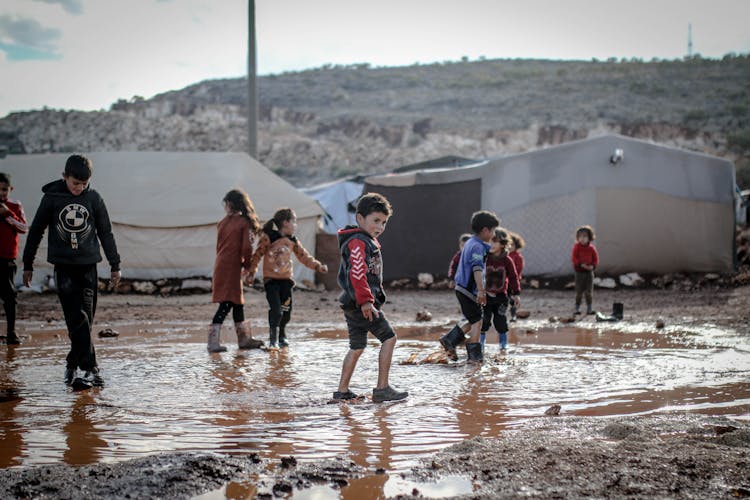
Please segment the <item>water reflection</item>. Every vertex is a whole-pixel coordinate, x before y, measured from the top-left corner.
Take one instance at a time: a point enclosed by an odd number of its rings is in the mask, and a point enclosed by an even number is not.
[[[83,465],[96,463],[102,458],[103,452],[107,447],[107,443],[101,436],[101,431],[96,424],[97,420],[96,415],[97,404],[95,399],[98,389],[90,391],[83,391],[76,393],[73,405],[71,409],[69,419],[63,427],[63,432],[66,437],[67,448],[63,454],[63,460],[70,465]]]
[[[24,448],[23,427],[18,411],[18,407],[22,400],[19,388],[19,383],[15,374],[16,369],[17,347],[10,344],[6,349],[2,349],[4,358],[0,367],[0,421],[2,425],[0,429],[0,447],[3,451],[0,455],[0,467],[7,467],[21,464],[21,457]]]
[[[676,409],[741,416],[750,410],[750,339],[730,332],[639,332],[540,327],[530,334],[515,328],[509,355],[495,359],[497,348],[494,338],[487,348],[488,362],[480,368],[457,365],[399,365],[414,352],[420,359],[436,349],[435,339],[413,328],[403,335],[394,354],[393,384],[410,391],[410,398],[399,403],[327,404],[338,380],[341,358],[348,346],[345,332],[301,332],[290,349],[268,352],[257,350],[239,351],[232,345],[226,353],[207,355],[201,326],[152,325],[153,332],[144,333],[137,325],[119,325],[120,339],[100,340],[97,346],[108,384],[101,390],[73,394],[62,384],[59,360],[68,345],[53,336],[62,330],[37,331],[21,349],[0,351],[0,388],[10,397],[0,400],[0,467],[61,462],[80,464],[131,458],[160,451],[201,451],[245,454],[254,452],[271,459],[292,455],[301,460],[347,455],[372,474],[341,492],[353,498],[364,491],[379,491],[395,472],[407,470],[420,458],[472,436],[496,437],[521,419],[539,416],[553,403],[562,404],[564,413],[586,415],[628,414]],[[369,394],[377,375],[378,341],[372,341],[359,361],[353,380],[353,391]]]

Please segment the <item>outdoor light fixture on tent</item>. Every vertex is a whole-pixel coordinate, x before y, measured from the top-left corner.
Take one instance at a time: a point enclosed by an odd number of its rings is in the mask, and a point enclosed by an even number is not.
[[[619,148],[614,149],[614,153],[610,158],[610,163],[614,165],[618,164],[620,162],[624,159],[624,153],[623,149]]]

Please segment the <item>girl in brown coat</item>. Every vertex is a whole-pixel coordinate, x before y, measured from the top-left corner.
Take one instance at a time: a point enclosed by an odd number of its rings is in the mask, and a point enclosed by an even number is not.
[[[208,334],[208,352],[225,352],[227,347],[220,345],[220,332],[222,324],[231,309],[240,349],[255,348],[262,346],[262,342],[252,338],[249,324],[245,324],[242,282],[250,267],[253,250],[253,239],[259,228],[259,222],[253,206],[247,194],[241,190],[235,189],[228,192],[223,199],[226,215],[218,224],[216,255],[213,278],[212,297],[214,303],[220,303]]]
[[[288,346],[285,329],[285,325],[289,322],[292,308],[293,271],[292,254],[305,266],[318,272],[326,273],[328,268],[309,254],[302,246],[294,235],[297,226],[295,213],[289,208],[283,208],[276,211],[272,219],[264,224],[258,247],[253,256],[249,272],[250,278],[254,275],[260,260],[264,255],[263,272],[264,286],[269,306],[269,343],[271,348]]]

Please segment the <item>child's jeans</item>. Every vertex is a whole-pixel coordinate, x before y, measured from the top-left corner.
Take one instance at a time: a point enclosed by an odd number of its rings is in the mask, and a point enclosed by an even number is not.
[[[71,344],[71,349],[66,359],[68,368],[79,368],[85,371],[90,371],[97,368],[96,354],[91,335],[97,300],[98,284],[98,278],[96,264],[89,265],[55,265],[54,272],[58,295],[63,311]]]
[[[508,297],[506,294],[499,294],[499,295],[487,297],[487,303],[484,307],[481,332],[486,332],[492,323],[499,335],[508,331],[507,317]]]
[[[575,302],[577,305],[581,305],[581,299],[585,296],[586,303],[589,307],[592,303],[593,291],[593,285],[594,271],[575,271],[575,289],[576,293]]]
[[[17,269],[14,259],[0,259],[0,299],[3,301],[3,305],[6,316],[7,326],[7,334],[8,338],[15,334],[16,306],[16,299],[17,293],[15,285],[15,276]]]
[[[292,280],[282,280],[270,279],[265,282],[264,286],[269,307],[268,319],[270,328],[273,329],[279,327],[283,329],[290,320],[292,305],[292,291],[294,284]]]

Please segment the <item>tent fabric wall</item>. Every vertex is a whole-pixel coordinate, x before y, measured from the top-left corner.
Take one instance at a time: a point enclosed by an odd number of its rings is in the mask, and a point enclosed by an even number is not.
[[[635,190],[601,189],[596,192],[596,211],[597,245],[602,263],[600,271],[612,274],[621,274],[635,270],[642,273],[654,273],[731,271],[733,264],[733,246],[721,242],[730,241],[734,236],[734,221],[732,205],[673,197],[647,189]]]
[[[475,180],[481,182],[481,208],[497,212],[504,226],[523,235],[528,244],[525,250],[527,275],[558,276],[571,273],[569,258],[575,227],[584,224],[592,224],[598,233],[597,244],[602,254],[601,271],[614,273],[635,271],[665,273],[679,271],[705,271],[728,272],[733,269],[733,223],[735,172],[733,164],[727,160],[616,135],[607,135],[530,152],[491,160],[482,165],[367,178],[371,190],[397,187],[406,190],[427,185],[444,186],[447,191],[451,184]],[[630,247],[636,228],[645,224],[650,229],[646,237],[665,243],[654,247],[650,260],[640,257],[637,245]],[[614,165],[609,160],[616,149],[622,149],[625,156]],[[673,245],[692,245],[690,251],[674,250]],[[427,218],[429,210],[415,205],[409,210],[420,211]],[[413,267],[406,276],[414,276],[419,270]],[[685,213],[696,219],[694,223],[685,218]],[[432,203],[443,203],[439,197]]]
[[[216,224],[224,215],[222,200],[227,191],[238,186],[247,191],[261,220],[269,219],[279,206],[291,206],[298,216],[298,236],[305,247],[314,253],[318,218],[322,212],[316,201],[302,193],[245,153],[102,152],[88,154],[95,166],[91,184],[105,199],[122,259],[124,277],[135,279],[155,279],[168,277],[211,276],[215,256]],[[14,190],[12,197],[22,202],[30,223],[42,197],[41,186],[60,177],[68,154],[9,156],[0,160],[0,171],[11,173]],[[34,275],[36,280],[52,272],[46,262],[46,235],[40,247],[35,265],[40,271]],[[298,264],[295,269],[295,280],[314,280],[314,272]],[[110,273],[106,263],[98,268],[103,277]]]
[[[409,187],[365,185],[364,192],[377,192],[385,196],[391,203],[394,213],[380,239],[384,261],[384,280],[407,277],[416,277],[418,273],[426,272],[445,277],[451,257],[457,251],[459,234],[470,231],[470,219],[473,212],[479,209],[481,196],[481,181],[475,180],[453,183],[449,185],[421,185]]]
[[[523,251],[525,262],[524,274],[532,276],[559,276],[572,273],[570,257],[574,238],[574,228],[595,219],[596,209],[596,195],[594,190],[585,190],[580,192],[541,200],[507,211],[499,211],[502,226],[522,234],[527,243]],[[549,249],[559,249],[554,252]]]

